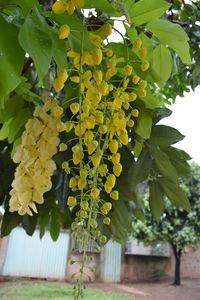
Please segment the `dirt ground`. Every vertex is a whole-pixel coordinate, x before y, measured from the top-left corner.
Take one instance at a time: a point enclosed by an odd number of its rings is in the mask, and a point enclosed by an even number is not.
[[[184,279],[181,286],[177,287],[171,285],[172,280],[168,280],[153,282],[144,282],[129,284],[125,284],[91,283],[87,284],[87,288],[96,288],[100,289],[104,291],[108,291],[123,292],[128,294],[135,300],[200,300],[200,279]],[[0,289],[5,286],[11,285],[23,282],[35,282],[38,280],[14,279],[7,279],[0,277]]]
[[[193,279],[195,280],[188,279],[184,279],[181,286],[177,287],[172,285],[170,280],[155,282],[136,283],[130,284],[94,284],[88,285],[94,287],[99,288],[105,291],[110,290],[116,291],[125,292],[133,296],[137,300],[200,300],[200,279]]]

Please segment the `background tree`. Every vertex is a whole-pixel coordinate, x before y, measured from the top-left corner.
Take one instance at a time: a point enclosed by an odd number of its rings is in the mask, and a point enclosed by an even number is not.
[[[145,200],[146,219],[144,223],[141,221],[135,219],[132,225],[133,228],[132,233],[132,237],[144,242],[146,244],[157,241],[164,241],[169,243],[172,247],[175,260],[174,285],[181,285],[181,257],[185,247],[189,245],[193,247],[193,249],[197,248],[200,237],[200,217],[199,219],[200,211],[200,166],[195,163],[191,163],[191,174],[188,178],[182,179],[182,186],[190,201],[191,209],[188,213],[182,209],[171,205],[168,199],[164,199],[166,207],[160,217],[158,215],[155,211],[154,205],[156,205],[156,201],[154,202],[152,191],[153,187],[151,187],[150,195],[151,199],[150,204]],[[146,194],[144,198],[148,197]]]

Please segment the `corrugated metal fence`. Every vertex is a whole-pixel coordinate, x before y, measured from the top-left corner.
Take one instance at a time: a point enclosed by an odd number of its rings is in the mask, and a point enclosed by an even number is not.
[[[43,278],[65,278],[69,245],[69,233],[61,232],[59,237],[57,241],[53,242],[48,231],[45,234],[41,241],[39,235],[39,230],[36,230],[32,237],[27,235],[22,228],[18,227],[13,230],[9,238],[8,248],[5,261],[3,267],[2,275],[11,276],[23,276]]]
[[[104,249],[104,253],[103,272],[102,276],[104,282],[120,282],[121,261],[121,253],[122,249],[121,245],[111,240],[105,245]]]

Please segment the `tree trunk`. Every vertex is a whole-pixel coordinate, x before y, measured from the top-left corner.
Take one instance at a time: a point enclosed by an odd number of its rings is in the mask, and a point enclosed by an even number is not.
[[[180,272],[181,260],[181,250],[177,250],[176,246],[174,245],[172,245],[173,250],[175,258],[175,265],[174,280],[173,285],[180,285],[181,283],[181,276]]]

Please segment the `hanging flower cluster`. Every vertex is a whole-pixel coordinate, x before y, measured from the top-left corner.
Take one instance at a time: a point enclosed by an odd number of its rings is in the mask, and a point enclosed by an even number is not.
[[[52,156],[57,152],[57,147],[60,141],[58,135],[57,126],[59,126],[62,109],[57,104],[57,100],[49,100],[42,106],[35,107],[34,118],[29,119],[25,127],[26,128],[22,136],[22,140],[21,144],[17,146],[15,154],[13,158],[14,162],[19,164],[16,170],[14,179],[12,185],[10,204],[10,211],[12,212],[17,211],[21,215],[27,214],[32,215],[32,211],[37,212],[36,204],[42,204],[44,201],[43,194],[51,189],[52,186],[51,181],[51,177],[56,168],[55,162],[52,160]]]
[[[69,186],[71,190],[70,195],[67,200],[68,206],[76,211],[76,217],[72,225],[72,236],[77,238],[79,246],[79,251],[83,253],[83,260],[78,282],[77,299],[79,299],[84,271],[84,265],[87,258],[86,252],[89,237],[97,242],[98,246],[96,250],[99,251],[102,244],[106,243],[107,239],[106,236],[102,235],[98,225],[98,220],[102,217],[103,224],[109,225],[111,221],[109,213],[112,209],[112,202],[119,200],[119,194],[116,188],[116,181],[122,171],[123,167],[120,161],[120,149],[123,145],[127,145],[129,141],[129,129],[133,127],[136,119],[139,115],[139,111],[134,106],[134,100],[146,97],[146,92],[147,82],[141,78],[141,72],[145,72],[149,68],[149,64],[146,58],[147,54],[147,50],[142,47],[142,42],[139,37],[134,44],[134,48],[139,57],[135,64],[140,66],[140,76],[138,76],[131,61],[125,61],[124,57],[118,57],[109,46],[104,46],[101,37],[91,32],[89,35],[94,48],[92,51],[85,51],[77,52],[69,49],[67,53],[68,61],[70,62],[72,71],[68,72],[65,70],[60,71],[54,82],[54,87],[56,92],[60,92],[63,88],[65,84],[70,82],[79,88],[79,94],[77,102],[73,102],[69,107],[71,117],[63,125],[62,131],[69,133],[69,137],[73,136],[73,139],[66,140],[66,144],[62,144],[61,151],[67,149],[67,142],[71,147],[71,158],[63,162],[62,167],[70,177]],[[62,30],[66,30],[65,39],[70,31],[69,24],[64,24],[59,31],[59,39],[61,34]],[[104,34],[110,35],[113,27],[109,24],[104,24]],[[123,78],[119,71],[118,66],[123,66]],[[86,231],[86,240],[83,246],[83,236]],[[60,74],[65,74],[64,80]]]

